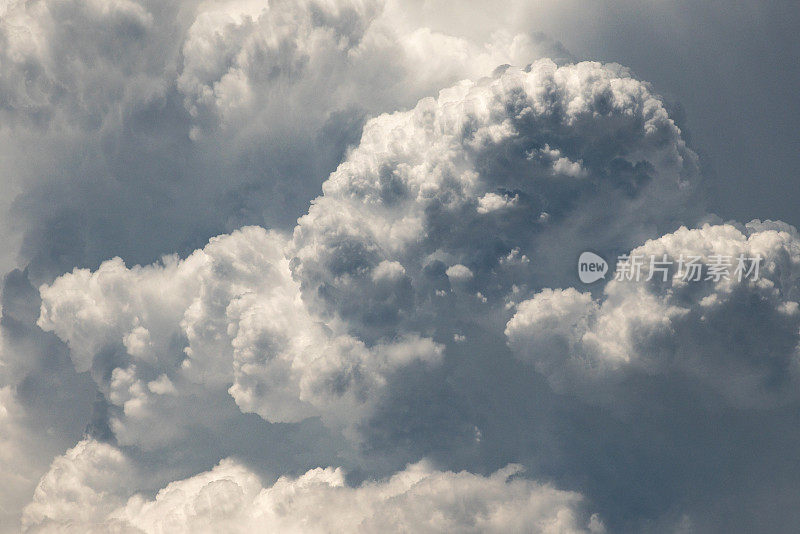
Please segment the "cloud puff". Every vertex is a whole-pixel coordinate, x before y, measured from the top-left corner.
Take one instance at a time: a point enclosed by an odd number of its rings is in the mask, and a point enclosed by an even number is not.
[[[418,26],[404,24],[398,10],[404,7],[399,3],[376,0],[324,2],[315,1],[275,2],[266,7],[262,4],[235,0],[207,6],[200,10],[186,34],[177,84],[194,123],[193,136],[209,135],[217,128],[240,135],[265,130],[256,127],[268,119],[273,128],[302,128],[298,116],[308,123],[305,127],[317,127],[334,112],[357,106],[371,114],[386,110],[387,103],[402,108],[460,79],[486,76],[500,64],[526,64],[545,55],[565,58],[569,54],[545,37],[496,31],[483,43]],[[249,126],[243,128],[239,120],[248,119]],[[326,87],[328,91],[320,94],[319,87]]]
[[[684,227],[631,250],[630,257],[644,258],[641,280],[611,280],[599,299],[571,288],[555,290],[548,289],[519,304],[505,331],[510,345],[521,359],[534,365],[560,390],[583,389],[590,391],[606,382],[617,383],[631,373],[661,374],[680,373],[736,406],[773,406],[796,400],[800,373],[800,314],[798,310],[800,267],[800,237],[793,227],[780,223],[754,221],[743,227],[728,225],[707,225],[691,230]],[[703,269],[698,281],[686,280],[687,267],[677,271],[678,260],[688,261],[693,257]],[[674,262],[675,267],[666,276],[659,271],[651,277],[650,257]],[[727,275],[718,278],[709,273],[709,266],[722,261],[730,264]],[[748,258],[761,257],[758,275],[745,276],[752,266]],[[741,278],[737,272],[740,256],[745,260]]]
[[[125,502],[120,496],[131,483],[131,468],[123,453],[111,445],[91,440],[83,440],[54,461],[37,486],[31,503],[25,507],[22,523],[23,530],[33,530],[54,532],[63,529],[98,531],[98,525],[106,515]]]
[[[516,477],[522,467],[511,465],[488,476],[440,471],[423,461],[409,466],[386,480],[365,482],[355,487],[348,485],[342,468],[315,468],[296,478],[282,477],[265,488],[258,476],[236,460],[226,458],[210,471],[166,485],[152,500],[139,494],[122,503],[119,496],[132,474],[123,454],[109,445],[86,439],[56,460],[37,488],[33,502],[26,507],[22,522],[26,532],[98,532],[110,530],[117,532],[251,532],[256,531],[307,532],[328,532],[332,530],[354,532],[412,531],[417,532],[530,532],[555,533],[604,532],[603,524],[596,515],[589,515],[583,496]]]
[[[412,111],[379,116],[366,123],[361,141],[323,185],[324,195],[315,200],[294,231],[293,272],[300,282],[304,299],[320,313],[345,319],[358,335],[377,338],[435,323],[440,312],[472,314],[478,301],[502,309],[513,286],[533,288],[565,279],[566,268],[583,247],[628,247],[642,241],[642,233],[671,228],[678,215],[694,216],[688,194],[697,172],[695,155],[687,148],[659,98],[620,66],[588,63],[560,66],[549,60],[539,60],[527,68],[500,68],[492,78],[462,83],[442,91],[437,99],[422,99]],[[401,265],[403,275],[389,281],[372,274],[387,262]],[[532,264],[521,259],[536,258]]]
[[[103,263],[97,271],[77,270],[42,288],[42,311],[39,323],[44,330],[52,330],[67,343],[77,371],[89,370],[108,400],[118,409],[110,424],[123,444],[155,439],[149,430],[153,420],[162,421],[167,413],[171,421],[161,429],[157,439],[168,440],[195,425],[202,425],[214,411],[215,397],[206,398],[205,391],[228,391],[245,412],[256,412],[268,421],[297,421],[317,414],[345,426],[359,419],[395,369],[415,361],[437,363],[443,350],[429,339],[411,334],[369,346],[345,333],[337,323],[325,324],[306,309],[285,257],[285,238],[257,227],[248,227],[227,236],[220,236],[184,260],[166,256],[161,264],[127,269],[119,258]]]

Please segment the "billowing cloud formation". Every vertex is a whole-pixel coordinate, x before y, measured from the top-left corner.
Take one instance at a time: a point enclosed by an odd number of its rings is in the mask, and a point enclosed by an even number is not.
[[[123,453],[110,445],[90,440],[83,440],[60,457],[56,458],[37,486],[32,501],[25,509],[22,526],[25,531],[34,525],[44,530],[57,531],[59,526],[68,529],[87,531],[97,527],[97,518],[109,513],[122,503],[119,495],[130,482],[131,469]]]
[[[103,390],[92,406],[97,391],[86,375],[74,372],[64,344],[35,325],[39,298],[34,288],[77,266],[95,269],[106,259],[121,255],[129,265],[150,263],[168,252],[188,256],[213,236],[250,224],[291,227],[359,134],[366,117],[412,106],[417,100],[459,80],[487,75],[500,63],[525,64],[541,56],[568,57],[559,45],[537,34],[496,31],[476,38],[432,30],[404,21],[410,6],[377,1],[359,2],[164,2],[145,0],[75,2],[58,0],[16,1],[0,2],[0,157],[2,169],[0,273],[4,274],[2,330],[8,341],[0,353],[0,383],[20,442],[38,444],[19,448],[7,464],[18,466],[20,485],[2,494],[1,512],[13,518],[53,456],[75,442],[87,426],[93,435],[112,436],[109,421],[124,416],[123,405],[138,416],[117,429],[121,440],[145,439],[151,446],[191,434],[189,427],[214,435],[241,414],[227,392],[232,380],[215,396],[204,386],[173,383],[173,367],[125,362],[127,342],[134,353],[148,347],[144,329],[124,333],[128,340],[107,349],[108,360],[93,371]],[[343,364],[315,376],[328,376],[328,385],[304,383],[309,396],[351,382],[353,412],[369,404],[385,372],[411,351],[419,350],[436,360],[435,348],[412,336],[365,347],[342,336],[330,340]],[[289,420],[318,411],[303,400],[279,405],[260,393],[279,367],[245,364],[247,347],[240,350],[243,372],[232,369],[230,347],[225,353],[225,371],[208,379],[238,375],[240,405],[272,419]],[[159,410],[175,419],[155,425],[159,432],[148,432],[133,423]],[[179,326],[173,324],[162,330],[179,333],[179,340],[155,339],[176,358],[183,358]],[[385,363],[365,369],[354,363],[374,348]],[[407,343],[407,351],[382,350],[395,341]],[[355,376],[331,375],[349,363]],[[84,355],[77,369],[85,369],[93,357]],[[209,448],[195,447],[192,452],[220,454]],[[146,332],[152,339],[162,332],[156,328]]]
[[[348,486],[342,468],[315,468],[296,478],[281,477],[270,486],[263,487],[259,477],[237,461],[225,458],[211,471],[168,484],[151,500],[138,495],[124,502],[119,499],[120,480],[131,476],[124,454],[111,446],[90,440],[81,442],[54,463],[37,488],[32,503],[24,510],[23,523],[26,532],[176,532],[252,532],[257,531],[310,533],[335,531],[354,532],[486,532],[597,533],[606,531],[598,517],[587,513],[585,504],[579,494],[562,491],[517,477],[522,467],[511,465],[486,477],[464,472],[441,472],[424,462],[411,465],[384,481],[364,483],[357,487]]]
[[[295,422],[315,416],[373,449],[374,414],[397,402],[397,387],[444,364],[448,345],[467,341],[463,333],[473,325],[500,334],[515,302],[534,289],[566,278],[574,253],[562,247],[549,256],[545,253],[553,243],[571,239],[576,249],[589,242],[621,248],[639,242],[642,233],[668,227],[679,214],[694,215],[693,207],[683,208],[697,175],[696,160],[657,96],[620,66],[588,63],[561,66],[543,59],[524,69],[506,67],[477,82],[462,82],[407,111],[377,117],[366,123],[361,142],[323,185],[323,190],[290,236],[252,226],[214,239],[182,260],[170,255],[155,265],[128,267],[118,258],[102,263],[97,270],[77,269],[41,287],[42,306],[38,325],[65,341],[77,372],[89,371],[105,401],[108,430],[119,444],[147,451],[177,446],[199,432],[222,432],[234,415],[221,399],[229,394],[242,412],[254,412],[268,422]],[[608,204],[616,206],[615,219],[602,214]],[[473,424],[472,443],[480,443],[481,431]]]
[[[479,82],[465,82],[441,92],[438,100],[424,99],[411,111],[379,116],[366,124],[361,142],[323,185],[324,195],[315,200],[294,231],[294,269],[306,300],[326,313],[346,318],[361,335],[388,336],[405,324],[432,324],[434,315],[460,297],[465,313],[473,309],[468,300],[504,305],[515,284],[519,288],[565,279],[564,265],[586,245],[617,247],[635,243],[646,230],[666,226],[679,214],[692,213],[682,205],[696,173],[696,157],[683,143],[680,132],[648,85],[635,80],[620,66],[585,63],[560,67],[544,59],[524,69],[509,68]],[[613,217],[605,209],[615,205]]]
[[[556,47],[543,39],[536,41],[530,36],[497,32],[488,43],[477,45],[465,39],[421,29],[406,30],[398,21],[384,18],[385,2],[371,0],[364,2],[274,2],[267,9],[261,3],[227,2],[202,10],[189,29],[182,47],[184,61],[176,83],[195,124],[191,133],[195,136],[220,128],[241,135],[253,130],[264,132],[260,120],[278,121],[280,126],[298,126],[296,114],[315,121],[338,109],[343,111],[356,104],[372,111],[380,109],[388,102],[409,102],[409,97],[435,92],[448,82],[489,74],[496,66],[505,63],[524,64]],[[322,85],[331,88],[325,95],[318,92]],[[239,124],[245,118],[250,125],[243,130]],[[385,62],[388,57],[394,58],[391,65]],[[303,110],[293,107],[303,102]]]
[[[412,23],[433,10],[431,3],[361,1],[187,2],[38,0],[0,5],[0,155],[13,197],[0,199],[9,232],[22,239],[18,266],[4,278],[0,345],[0,466],[16,475],[0,492],[1,528],[12,525],[44,472],[23,520],[28,530],[129,531],[310,528],[444,530],[598,531],[602,526],[586,510],[598,510],[611,531],[764,530],[796,522],[797,437],[797,232],[778,222],[700,226],[698,161],[655,90],[617,64],[568,63],[558,44],[526,33],[484,31],[477,40]],[[602,283],[576,290],[575,259],[585,250],[662,256],[761,254],[765,259],[758,281]],[[0,266],[13,266],[14,246],[0,252]],[[563,492],[526,478],[551,481]]]
[[[203,432],[221,432],[234,415],[220,397],[230,395],[242,412],[254,412],[269,422],[296,422],[315,415],[387,460],[375,469],[381,472],[407,453],[388,450],[377,435],[412,418],[414,425],[427,423],[428,413],[417,413],[398,392],[408,385],[423,405],[444,411],[458,379],[446,377],[460,362],[448,353],[456,344],[480,365],[510,364],[490,357],[505,350],[502,333],[516,302],[545,285],[571,280],[574,258],[587,243],[624,249],[696,212],[689,197],[697,177],[696,160],[657,96],[620,66],[588,63],[561,66],[543,59],[524,69],[508,67],[476,82],[462,82],[404,112],[378,116],[366,123],[361,142],[330,177],[290,236],[252,226],[216,238],[184,259],[165,257],[158,265],[126,267],[120,258],[107,261],[96,270],[78,269],[42,286],[40,326],[66,342],[77,371],[89,371],[108,404],[109,431],[119,444],[146,451],[170,449]],[[458,422],[458,447],[479,448],[484,435],[467,412]],[[472,346],[474,329],[489,335],[481,350]],[[440,385],[424,383],[428,375],[450,382],[437,400]],[[435,442],[436,431],[419,443]],[[392,409],[408,414],[394,419]]]
[[[594,388],[606,381],[619,381],[627,373],[637,372],[649,374],[680,372],[727,401],[742,406],[766,406],[797,400],[800,373],[800,314],[798,308],[800,269],[800,237],[795,229],[782,223],[753,221],[740,229],[731,225],[707,225],[691,231],[685,227],[631,250],[630,257],[644,258],[640,280],[611,280],[599,300],[571,288],[560,290],[548,289],[521,303],[505,329],[511,346],[524,361],[530,361],[560,390]],[[651,271],[650,258],[677,264],[697,257],[695,264],[703,267],[702,274],[686,276],[688,267],[665,274]],[[726,276],[709,275],[709,264],[729,263]],[[756,273],[750,258],[762,258]]]
[[[485,43],[405,25],[391,18],[396,10],[381,1],[178,2],[167,5],[149,0],[74,2],[40,0],[6,4],[0,26],[0,134],[9,190],[15,195],[8,240],[18,228],[24,235],[21,256],[38,283],[75,266],[95,265],[114,254],[136,262],[149,262],[167,252],[192,250],[214,235],[247,224],[292,225],[349,145],[356,141],[365,117],[407,106],[461,79],[488,75],[499,63],[525,64],[544,55],[566,56],[552,41],[525,34],[497,33]],[[29,158],[26,147],[37,146],[37,158]],[[117,212],[100,208],[113,202]]]
[[[173,414],[171,427],[157,436],[166,441],[194,416],[206,419],[206,410],[188,410],[183,402],[201,403],[203,388],[227,389],[243,410],[256,412],[268,421],[294,421],[320,414],[327,420],[359,421],[361,409],[372,402],[393,370],[413,362],[438,363],[443,349],[429,337],[454,334],[437,330],[435,316],[450,301],[462,301],[466,312],[484,305],[504,312],[514,286],[534,284],[528,254],[537,251],[537,240],[552,224],[598,212],[597,198],[616,202],[620,220],[659,220],[681,200],[694,169],[694,155],[684,147],[679,131],[649,89],[618,67],[589,63],[559,67],[545,59],[526,70],[508,69],[481,83],[465,82],[421,103],[412,111],[381,116],[367,123],[362,142],[324,185],[324,195],[316,200],[297,226],[290,244],[282,236],[252,227],[215,239],[183,261],[170,256],[160,265],[127,269],[119,258],[105,263],[95,272],[76,270],[43,287],[40,326],[68,343],[77,372],[91,370],[104,395],[118,409],[111,427],[124,444],[152,438],[148,431],[152,415]],[[500,190],[510,200],[502,207],[482,200]],[[657,197],[661,213],[643,213],[642,205],[654,205]],[[636,238],[616,231],[613,239],[624,243]]]
[[[77,371],[91,371],[106,398],[119,409],[110,424],[123,444],[153,439],[151,425],[170,413],[170,425],[161,429],[156,438],[167,442],[187,426],[199,425],[208,418],[213,406],[198,410],[196,404],[206,402],[204,391],[228,389],[243,411],[254,411],[269,421],[296,421],[315,415],[348,423],[358,419],[360,410],[372,401],[393,369],[414,361],[437,363],[443,349],[428,339],[411,335],[369,347],[345,333],[334,323],[324,324],[306,310],[285,255],[285,238],[257,227],[248,227],[227,236],[215,237],[208,246],[183,260],[168,256],[160,265],[127,269],[119,258],[104,263],[94,274],[82,269],[59,278],[52,286],[42,288],[43,303],[40,327],[56,332],[69,346]]]

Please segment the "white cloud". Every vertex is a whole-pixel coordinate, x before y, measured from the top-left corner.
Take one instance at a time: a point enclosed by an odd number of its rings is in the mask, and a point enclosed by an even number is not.
[[[102,531],[101,525],[106,515],[125,502],[123,495],[133,482],[132,468],[124,454],[113,446],[92,440],[83,440],[63,455],[54,460],[49,470],[40,481],[33,495],[33,499],[24,509],[22,523],[23,531],[56,532],[70,531],[97,532]]]
[[[412,363],[438,364],[444,349],[430,339],[439,334],[437,316],[443,306],[467,320],[495,321],[472,312],[486,305],[505,317],[509,295],[518,295],[527,284],[536,284],[538,262],[523,261],[537,250],[537,242],[558,238],[539,222],[542,206],[561,220],[584,217],[616,202],[618,218],[629,223],[613,234],[615,241],[630,242],[632,222],[659,219],[685,197],[683,185],[694,175],[694,156],[686,147],[657,97],[620,67],[588,63],[560,67],[545,59],[526,69],[506,68],[479,82],[466,81],[441,92],[438,100],[424,99],[411,111],[379,116],[367,123],[361,142],[331,176],[289,239],[253,226],[212,239],[206,247],[181,260],[171,255],[158,264],[128,268],[119,257],[105,262],[94,272],[80,268],[41,288],[42,307],[39,325],[67,342],[77,372],[90,371],[101,392],[113,406],[110,425],[120,443],[159,446],[184,436],[219,413],[219,396],[227,390],[243,411],[256,413],[267,421],[290,422],[318,415],[335,427],[350,428],[369,417],[395,371]],[[572,183],[566,190],[552,172],[553,159],[569,152],[575,161],[581,161],[593,184]],[[501,189],[516,209],[480,212],[481,201]],[[618,173],[609,174],[608,165],[645,173],[621,185]],[[642,211],[642,202],[659,206],[657,214]],[[596,153],[594,143],[609,145],[607,153]],[[444,325],[442,334],[452,340],[452,327]],[[538,150],[547,156],[530,157]]]
[[[121,255],[128,264],[147,263],[173,250],[185,256],[213,236],[247,224],[292,225],[370,115],[413,105],[417,100],[459,80],[487,75],[500,63],[523,64],[561,48],[548,39],[503,32],[477,39],[400,23],[397,14],[407,7],[375,1],[281,1],[165,2],[148,0],[0,2],[0,156],[2,171],[0,275],[18,265],[35,286],[77,266],[96,268],[105,259]],[[97,277],[80,270],[59,286],[68,293],[56,318],[77,370],[90,369],[110,407],[110,424],[120,441],[149,447],[191,435],[193,425],[225,426],[230,414],[217,405],[229,386],[241,405],[281,422],[317,414],[326,392],[335,386],[353,392],[346,418],[360,418],[358,407],[371,404],[387,373],[409,359],[438,360],[441,349],[413,333],[366,346],[346,334],[332,336],[298,306],[297,322],[265,322],[250,306],[283,306],[277,293],[270,304],[249,302],[233,288],[239,330],[228,336],[226,312],[213,301],[228,289],[192,280],[205,275],[202,256],[182,263],[170,258],[159,268],[126,269],[120,260],[105,263]],[[42,449],[27,446],[14,461],[30,487],[55,453],[74,441],[89,420],[94,387],[70,369],[62,369],[63,348],[26,318],[20,325],[6,308],[2,330],[13,331],[15,345],[0,358],[0,387],[9,387],[19,416],[19,442],[38,441]],[[307,342],[331,359],[314,372],[323,383],[301,377],[285,360]],[[249,346],[301,324],[308,338],[285,346],[285,359],[265,360],[263,349]],[[402,264],[393,265],[385,273],[384,292],[402,281]],[[1,501],[3,512],[14,515],[19,497]],[[97,303],[85,298],[83,283],[98,285],[86,293],[99,297]],[[210,292],[189,311],[198,291]],[[59,409],[26,409],[36,402]]]
[[[477,213],[486,214],[494,211],[512,207],[516,205],[519,200],[519,195],[515,194],[512,198],[508,193],[501,195],[494,193],[488,193],[478,199]]]
[[[324,178],[337,165],[348,145],[357,141],[363,121],[370,116],[411,106],[419,99],[459,80],[489,75],[498,64],[524,64],[562,50],[552,39],[502,31],[477,39],[402,23],[397,14],[408,10],[386,1],[276,1],[268,3],[234,0],[216,2],[132,0],[82,2],[45,0],[6,3],[0,26],[0,151],[3,161],[3,188],[9,195],[1,200],[4,242],[22,247],[0,252],[0,265],[30,264],[30,274],[38,284],[78,265],[93,265],[118,254],[128,261],[148,263],[168,251],[189,251],[212,236],[252,223],[287,228],[302,214]],[[38,147],[36,158],[30,156],[30,146]]]
[[[124,456],[111,446],[88,440],[81,443],[56,460],[37,488],[33,502],[26,507],[23,522],[26,532],[174,532],[237,532],[272,531],[305,533],[337,531],[356,532],[515,532],[562,533],[605,532],[598,516],[587,513],[585,501],[580,494],[563,491],[519,477],[521,466],[511,465],[488,476],[438,471],[425,461],[409,466],[386,480],[365,482],[355,487],[348,485],[342,468],[315,468],[296,478],[283,476],[265,488],[257,475],[234,459],[225,459],[210,471],[166,485],[152,500],[140,494],[120,503],[120,491],[130,483],[132,474]]]
[[[67,343],[76,371],[88,371],[108,404],[108,427],[119,444],[147,454],[189,442],[196,436],[224,432],[241,411],[256,413],[266,421],[294,423],[314,416],[366,447],[372,447],[377,416],[397,402],[400,388],[446,368],[447,347],[458,345],[460,352],[474,353],[472,341],[490,344],[485,354],[504,351],[501,335],[514,302],[549,280],[565,280],[561,254],[574,259],[564,244],[579,248],[586,242],[629,246],[679,216],[697,173],[695,158],[657,96],[620,66],[585,63],[561,66],[543,59],[526,68],[503,67],[487,78],[460,82],[410,109],[368,120],[360,142],[323,185],[323,195],[315,199],[290,236],[252,226],[215,238],[183,259],[171,255],[152,265],[127,267],[119,257],[102,263],[96,270],[76,269],[41,287],[42,307],[38,325]],[[197,144],[226,126],[225,118],[248,112],[251,102],[201,88],[197,94],[212,95],[196,110]],[[259,18],[244,16],[229,23],[205,21],[231,32],[239,25],[246,37],[240,68],[261,57],[263,30],[249,34]],[[483,443],[491,437],[470,420],[470,444]],[[337,31],[336,16],[318,38],[326,40]],[[423,399],[440,389],[427,384],[414,391]],[[600,226],[595,222],[612,205],[615,218]],[[580,164],[580,179],[568,176]],[[473,329],[491,334],[466,337]]]
[[[269,421],[296,421],[316,415],[346,428],[364,416],[394,370],[415,361],[437,363],[443,349],[431,341],[413,333],[369,346],[342,331],[335,321],[326,325],[306,309],[284,253],[285,238],[257,227],[248,227],[227,236],[220,236],[184,260],[166,256],[161,264],[127,269],[119,258],[103,263],[97,271],[77,270],[42,288],[41,328],[58,334],[69,346],[77,371],[89,370],[110,402],[122,409],[111,421],[121,443],[166,442],[208,419],[215,407],[206,405],[204,411],[189,407],[216,401],[216,396],[203,400],[203,391],[229,392],[243,411],[257,413]],[[386,279],[402,275],[401,266],[385,264]],[[153,434],[152,422],[159,422],[159,432]]]
[[[561,141],[579,156],[594,136],[615,142],[624,130],[628,145],[600,156],[591,168],[596,183],[614,197],[619,186],[606,173],[605,166],[622,158],[644,158],[652,176],[636,185],[640,198],[661,194],[660,205],[667,206],[681,198],[686,161],[694,156],[685,148],[677,129],[645,85],[628,77],[623,69],[591,63],[559,67],[545,59],[527,70],[508,68],[490,80],[462,83],[441,93],[439,100],[425,99],[412,111],[380,116],[367,124],[361,143],[330,178],[289,242],[279,234],[252,227],[218,237],[183,260],[166,256],[160,265],[126,267],[119,257],[105,262],[94,272],[80,268],[41,288],[42,310],[39,326],[66,341],[78,372],[89,370],[108,400],[117,407],[110,424],[121,443],[166,443],[204,421],[215,407],[188,411],[205,397],[202,391],[229,391],[242,410],[256,413],[269,421],[296,421],[315,415],[344,428],[366,418],[394,370],[415,361],[438,363],[443,351],[415,323],[437,310],[424,303],[440,282],[435,278],[437,257],[450,260],[444,274],[455,283],[474,279],[479,290],[454,295],[472,302],[461,310],[468,315],[472,306],[492,305],[502,314],[516,274],[523,283],[531,281],[530,262],[508,262],[544,230],[537,225],[521,224],[538,205],[526,205],[519,221],[504,221],[505,214],[477,213],[481,198],[500,187],[517,190],[516,198],[549,188],[550,162],[528,158],[529,149],[542,134],[552,138],[548,151]],[[553,191],[547,201],[552,214],[567,218],[573,210],[592,209],[598,201],[594,187],[591,196],[574,207],[565,195],[580,198],[580,190]],[[638,203],[621,203],[618,215],[631,220],[641,216]],[[169,415],[170,421],[153,434],[148,425]],[[519,160],[496,159],[515,145]],[[446,230],[451,223],[486,234]],[[490,172],[478,171],[486,165],[499,165]],[[553,125],[541,130],[544,117]]]
[[[473,274],[471,270],[467,267],[461,264],[457,264],[451,266],[447,268],[446,273],[448,277],[451,281],[460,282],[464,282],[469,280],[473,278]]]
[[[505,330],[510,345],[522,360],[530,362],[560,390],[591,391],[606,382],[615,383],[631,372],[658,373],[680,372],[736,406],[770,406],[796,400],[800,372],[800,316],[798,308],[800,269],[800,237],[794,228],[781,223],[755,221],[741,228],[730,225],[707,225],[691,230],[684,227],[632,250],[629,255],[676,261],[698,256],[706,267],[714,256],[731,257],[730,277],[707,280],[706,270],[699,282],[683,280],[684,273],[673,270],[664,284],[657,275],[648,283],[649,263],[645,260],[640,281],[612,280],[606,286],[602,298],[596,300],[571,288],[560,290],[547,289],[520,304]],[[763,258],[758,278],[735,275],[738,256]]]

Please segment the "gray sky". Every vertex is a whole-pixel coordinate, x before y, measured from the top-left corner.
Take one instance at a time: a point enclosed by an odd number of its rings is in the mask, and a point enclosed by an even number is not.
[[[800,7],[793,1],[718,1],[702,2],[588,2],[597,8],[591,11],[594,20],[554,17],[548,32],[577,55],[607,61],[615,61],[631,67],[639,77],[651,81],[656,89],[681,106],[691,145],[701,154],[708,183],[707,201],[710,208],[724,218],[742,220],[776,218],[796,225],[800,223],[797,207],[800,202],[798,170],[800,163],[800,132],[796,126],[800,117],[800,44],[796,38],[800,22]]]

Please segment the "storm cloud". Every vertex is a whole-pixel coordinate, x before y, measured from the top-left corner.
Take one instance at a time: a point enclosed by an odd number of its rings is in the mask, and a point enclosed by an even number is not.
[[[800,234],[788,223],[770,220],[739,222],[710,213],[707,193],[720,185],[690,141],[681,107],[620,63],[584,61],[536,30],[525,1],[491,12],[479,5],[380,1],[183,2],[38,0],[0,3],[0,161],[3,177],[2,321],[0,325],[0,468],[8,480],[0,490],[3,532],[355,531],[598,532],[785,531],[798,520],[798,424]],[[698,258],[706,270],[715,257],[760,256],[758,278],[683,280],[676,274],[625,281],[609,275],[591,286],[578,282],[576,260],[586,250],[606,257]],[[538,15],[566,40],[557,16],[567,7],[545,4]]]

